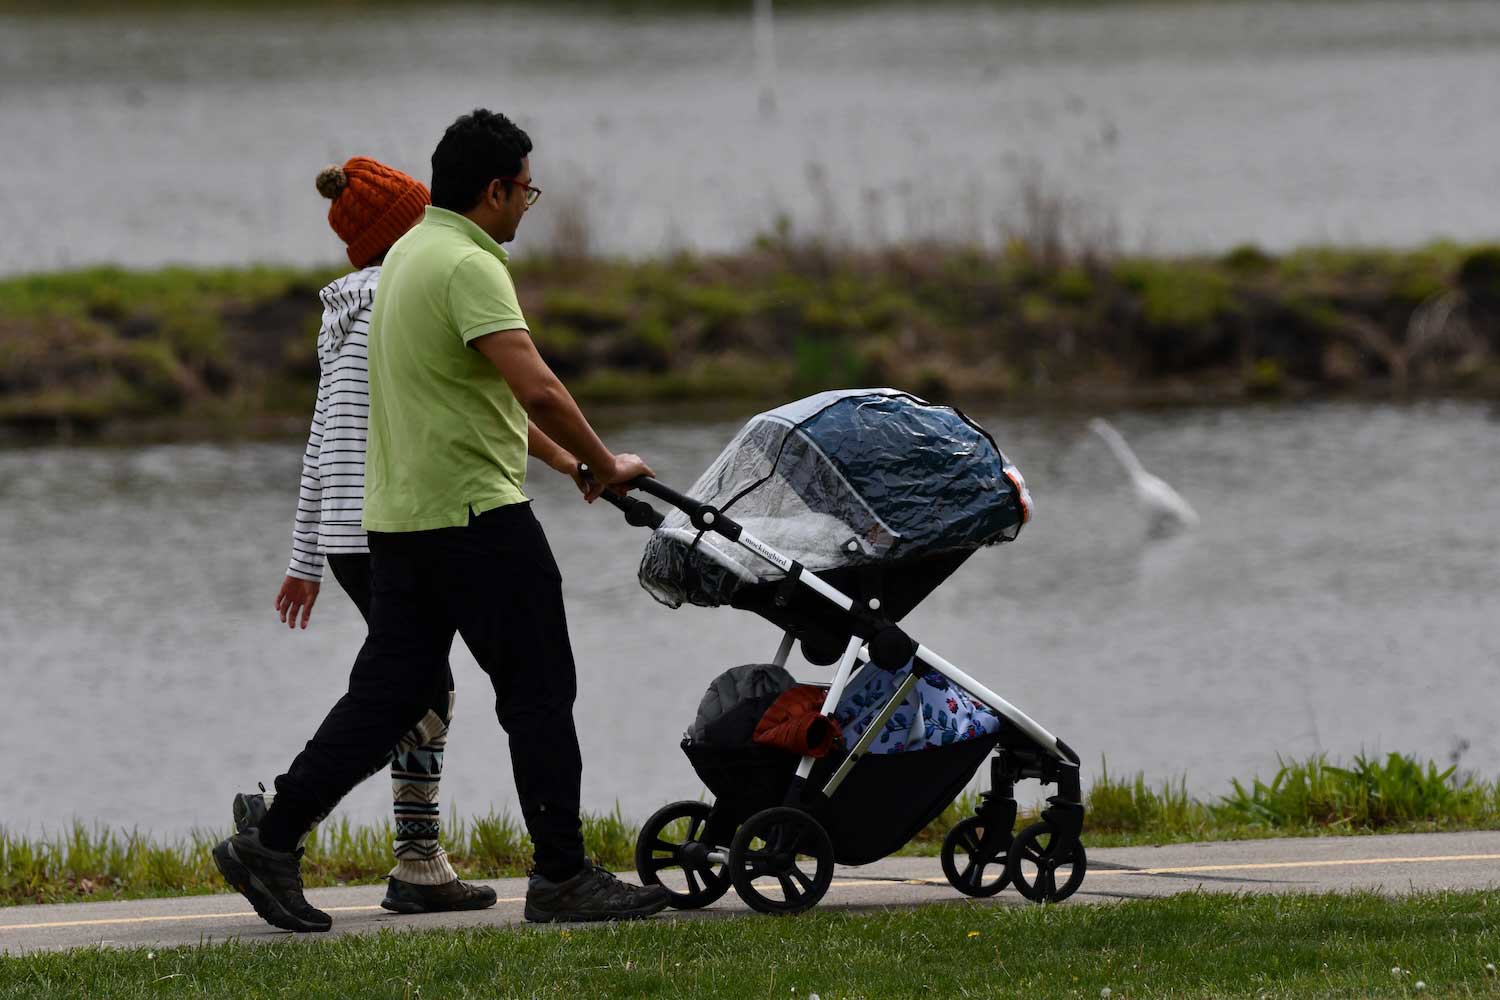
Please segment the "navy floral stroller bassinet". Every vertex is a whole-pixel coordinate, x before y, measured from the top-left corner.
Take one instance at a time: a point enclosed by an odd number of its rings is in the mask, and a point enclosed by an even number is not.
[[[685,495],[647,477],[631,484],[673,507],[663,516],[646,501],[605,493],[633,525],[652,527],[639,572],[642,585],[661,603],[724,606],[755,612],[783,630],[773,662],[728,672],[710,689],[717,716],[695,720],[681,747],[715,800],[673,802],[655,813],[642,828],[635,858],[643,882],[666,885],[677,908],[702,908],[733,887],[750,906],[764,912],[793,913],[814,905],[830,887],[835,863],[857,866],[892,854],[948,807],[989,757],[992,781],[976,813],[953,828],[942,848],[943,869],[956,889],[972,896],[990,896],[1012,883],[1030,900],[1061,900],[1076,890],[1085,873],[1078,755],[1034,720],[900,628],[899,622],[979,548],[1015,539],[1032,508],[1024,482],[986,431],[957,411],[889,388],[825,392],[755,416]],[[834,668],[821,693],[823,715],[838,722],[844,738],[826,757],[804,756],[750,741],[747,725],[793,681],[784,666],[795,642],[809,662]],[[1014,782],[1031,778],[1059,786],[1039,822],[1015,835]],[[737,702],[725,706],[724,686],[753,675],[758,679]],[[741,721],[726,729],[719,721],[728,711]]]

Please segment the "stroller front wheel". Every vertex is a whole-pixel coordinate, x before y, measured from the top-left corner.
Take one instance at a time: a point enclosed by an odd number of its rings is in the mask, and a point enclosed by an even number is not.
[[[1044,821],[1027,826],[1012,842],[1007,863],[1007,874],[1023,897],[1035,902],[1060,902],[1073,894],[1081,884],[1086,872],[1086,854],[1082,844],[1076,840],[1069,851],[1059,853],[1057,832]]]
[[[1009,830],[1004,830],[978,816],[972,816],[955,825],[944,839],[941,852],[942,868],[951,885],[960,892],[971,897],[984,898],[996,895],[1009,885],[1008,856],[1012,837]],[[984,877],[986,868],[998,867],[998,877],[986,881]]]
[[[713,846],[701,840],[713,807],[701,801],[683,800],[666,805],[650,817],[641,829],[636,846],[636,868],[643,885],[660,885],[669,892],[669,905],[677,909],[695,909],[705,907],[722,897],[732,883],[723,863],[716,864],[706,856]],[[663,876],[674,868],[678,874]]]
[[[737,830],[728,857],[730,874],[737,893],[753,910],[774,915],[798,913],[815,905],[831,886],[834,866],[834,848],[828,834],[817,820],[803,811],[789,807],[774,807],[754,814]],[[773,877],[779,886],[780,898],[765,891],[757,881]],[[804,866],[813,868],[810,875]]]

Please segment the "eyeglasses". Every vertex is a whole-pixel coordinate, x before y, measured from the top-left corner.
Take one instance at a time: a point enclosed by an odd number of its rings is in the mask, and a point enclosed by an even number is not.
[[[505,182],[514,184],[525,190],[525,203],[527,207],[534,205],[540,197],[543,191],[540,188],[521,181],[516,177],[503,177],[497,179]]]

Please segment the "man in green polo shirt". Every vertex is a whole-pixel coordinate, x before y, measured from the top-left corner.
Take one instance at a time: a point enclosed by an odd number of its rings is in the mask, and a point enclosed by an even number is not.
[[[577,683],[556,563],[524,493],[527,454],[572,477],[590,502],[604,489],[652,472],[636,455],[610,453],[535,349],[500,244],[509,241],[541,191],[531,183],[529,137],[502,115],[480,109],[455,121],[433,152],[432,207],[387,254],[373,309],[369,339],[370,401],[363,513],[371,550],[372,602],[368,636],[351,673],[349,689],[276,785],[277,795],[259,827],[231,837],[213,849],[220,870],[273,925],[297,931],[327,930],[332,919],[308,905],[301,890],[299,842],[351,789],[388,762],[391,747],[448,697],[446,656],[457,632],[493,682],[498,719],[508,735],[515,785],[536,856],[524,912],[530,920],[594,920],[649,916],[668,904],[664,888],[633,886],[586,862],[579,815],[581,761],[572,712]],[[595,470],[591,482],[577,476],[580,461]]]

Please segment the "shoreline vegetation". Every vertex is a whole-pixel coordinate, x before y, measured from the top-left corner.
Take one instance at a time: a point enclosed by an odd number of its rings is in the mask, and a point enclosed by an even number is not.
[[[1408,398],[1439,395],[1500,399],[1500,245],[1435,244],[1408,250],[1312,248],[1274,255],[1246,245],[1217,256],[1158,260],[1071,246],[1043,204],[1002,248],[922,243],[863,251],[793,236],[786,225],[737,255],[678,254],[653,260],[602,259],[561,247],[517,262],[514,273],[538,347],[581,401],[596,406],[773,403],[821,389],[854,384],[895,384],[938,401],[999,406],[1103,406],[1349,397]],[[151,435],[187,438],[294,432],[305,426],[315,393],[319,287],[348,269],[251,267],[226,270],[175,268],[141,272],[107,268],[0,278],[0,438],[21,442]]]
[[[1187,794],[1185,779],[1152,787],[1142,775],[1120,780],[1103,768],[1086,794],[1085,843],[1097,847],[1219,840],[1500,828],[1500,781],[1490,782],[1449,767],[1392,752],[1383,758],[1358,755],[1345,766],[1321,757],[1283,761],[1274,778],[1232,782],[1228,793],[1206,802]],[[0,828],[0,906],[223,892],[225,888],[208,852],[225,831],[201,831],[171,842],[76,822],[66,831],[31,839]],[[391,867],[390,824],[359,826],[345,820],[323,824],[308,841],[304,872],[307,886],[377,883]],[[524,875],[532,850],[520,823],[507,814],[447,820],[442,839],[456,869],[466,878],[494,878]],[[616,871],[632,870],[638,826],[623,818],[617,806],[611,814],[584,816],[584,841],[591,858]],[[979,795],[968,792],[916,837],[903,854],[936,855],[948,830],[973,812]],[[1018,818],[1017,830],[1034,818],[1028,814]]]

